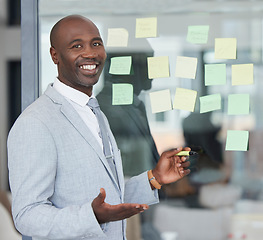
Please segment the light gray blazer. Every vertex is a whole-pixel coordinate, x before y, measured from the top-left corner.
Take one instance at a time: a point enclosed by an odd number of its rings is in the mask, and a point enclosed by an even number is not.
[[[8,139],[8,161],[10,184],[13,200],[13,217],[17,228],[23,235],[32,236],[34,240],[39,239],[105,239],[120,240],[125,239],[125,221],[117,221],[99,225],[92,209],[91,204],[93,200],[99,193],[100,188],[106,188],[106,202],[110,204],[118,204],[123,202],[153,204],[158,202],[157,191],[151,191],[146,172],[129,180],[125,184],[123,175],[121,157],[113,135],[109,129],[119,181],[119,185],[115,180],[101,148],[89,129],[69,102],[50,85],[44,94],[40,97],[21,114],[10,131]]]

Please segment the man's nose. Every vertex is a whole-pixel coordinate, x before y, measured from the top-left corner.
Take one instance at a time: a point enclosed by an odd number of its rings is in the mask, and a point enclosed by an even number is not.
[[[82,54],[81,54],[83,58],[95,58],[99,55],[98,54],[96,50],[91,48],[92,47],[86,47],[85,49],[84,47]]]

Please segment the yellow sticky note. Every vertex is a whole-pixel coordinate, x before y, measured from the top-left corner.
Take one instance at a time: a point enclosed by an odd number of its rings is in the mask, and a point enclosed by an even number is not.
[[[174,101],[173,108],[178,109],[185,110],[189,111],[194,112],[195,105],[197,93],[197,91],[181,88],[176,88],[175,98]]]
[[[232,85],[249,85],[253,84],[254,80],[253,79],[253,64],[235,64],[237,65],[232,65]]]
[[[136,30],[135,37],[138,38],[144,38],[157,37],[157,18],[155,17],[151,17],[153,18],[137,18],[136,21]]]
[[[175,76],[177,77],[184,78],[195,79],[197,66],[197,58],[190,57],[178,56],[176,60],[176,71]]]
[[[127,47],[128,43],[129,33],[126,28],[109,28],[108,30],[107,45],[105,46],[110,47]]]
[[[148,68],[148,77],[149,79],[158,78],[162,78],[169,77],[169,60],[168,56],[161,56],[159,57],[149,57],[147,58]]]
[[[232,130],[228,130],[227,132],[227,136],[225,150],[228,151],[246,151],[248,150],[248,146],[249,132],[247,131]]]
[[[215,38],[215,59],[236,59],[237,43],[237,39],[235,38]]]
[[[170,91],[168,88],[167,90],[163,90],[149,93],[151,105],[152,111],[152,113],[156,113],[161,112],[172,110],[171,101]]]
[[[112,87],[112,105],[129,105],[133,103],[133,85],[131,84],[119,83],[121,84],[113,84]]]

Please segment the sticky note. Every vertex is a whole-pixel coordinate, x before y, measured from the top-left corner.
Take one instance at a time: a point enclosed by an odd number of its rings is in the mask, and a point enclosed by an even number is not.
[[[249,132],[247,131],[232,130],[228,130],[227,133],[226,145],[225,150],[228,151],[247,151],[248,147]]]
[[[221,109],[221,95],[219,94],[210,94],[212,95],[203,96],[199,98],[200,100],[200,113],[204,113],[216,110]]]
[[[110,74],[119,75],[129,75],[131,71],[132,57],[130,56],[122,56],[120,57],[113,57],[111,58],[111,62],[109,72]]]
[[[228,97],[228,115],[236,115],[249,114],[249,94],[230,94]]]
[[[176,60],[176,69],[175,76],[177,77],[184,78],[195,79],[197,66],[197,58],[190,57],[178,56]]]
[[[197,44],[203,44],[207,43],[208,38],[209,26],[210,25],[198,25],[194,26],[188,26],[187,41],[187,42]]]
[[[109,47],[127,47],[128,43],[129,33],[126,28],[109,28],[108,31],[107,42],[106,46]]]
[[[176,88],[176,91],[174,101],[173,108],[177,109],[186,110],[192,112],[194,111],[195,103],[196,101],[197,91],[181,88]]]
[[[232,65],[232,85],[249,85],[253,84],[254,80],[253,79],[253,64],[234,64],[236,65]]]
[[[137,18],[136,21],[136,26],[135,37],[138,38],[144,38],[157,37],[157,18],[155,17],[151,17],[153,18]]]
[[[237,42],[236,38],[215,38],[215,59],[236,59],[237,43]]]
[[[226,83],[226,64],[205,64],[205,86],[220,85],[225,85]]]
[[[133,103],[133,86],[132,84],[120,83],[118,84],[113,84],[112,87],[112,105],[128,105]]]
[[[165,78],[170,76],[169,71],[169,60],[168,56],[161,56],[157,57],[149,57],[147,58],[148,70],[148,77],[149,79],[158,78]]]
[[[152,92],[149,94],[150,98],[151,105],[152,111],[152,113],[156,113],[161,112],[172,110],[171,101],[170,91],[171,90],[168,89],[164,90]]]

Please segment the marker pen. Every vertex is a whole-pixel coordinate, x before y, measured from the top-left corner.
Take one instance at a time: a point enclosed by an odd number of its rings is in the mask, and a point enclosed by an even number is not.
[[[198,153],[194,151],[181,151],[175,155],[180,156],[186,156],[197,155]]]

